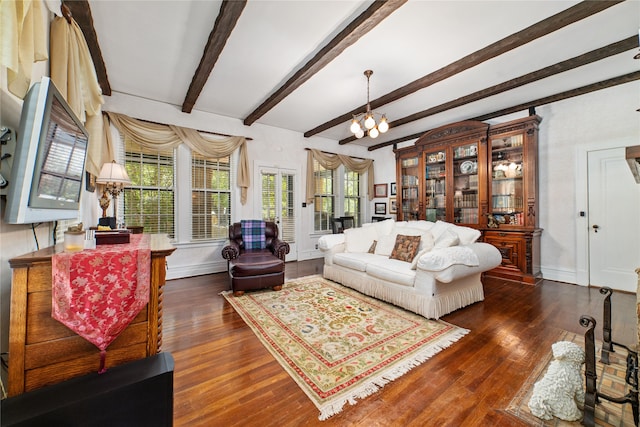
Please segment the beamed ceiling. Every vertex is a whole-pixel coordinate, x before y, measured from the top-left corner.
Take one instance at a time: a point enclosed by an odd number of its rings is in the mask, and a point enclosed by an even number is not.
[[[257,123],[296,131],[307,137],[322,136],[341,144],[359,144],[371,150],[414,139],[437,126],[465,119],[490,120],[639,79],[640,61],[633,58],[639,52],[640,2],[635,0],[617,1],[315,1],[311,0],[189,1],[81,1],[65,1],[88,41],[104,94],[121,93],[174,105],[187,115],[195,109],[241,120],[249,128]],[[371,68],[370,108],[387,116],[392,129],[377,138],[355,139],[348,130],[351,116],[366,109],[367,83],[363,71]]]

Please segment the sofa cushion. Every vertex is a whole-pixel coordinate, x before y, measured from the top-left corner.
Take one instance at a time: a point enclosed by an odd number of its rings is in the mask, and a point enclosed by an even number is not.
[[[416,271],[411,269],[411,264],[409,263],[393,259],[385,258],[375,262],[371,262],[367,264],[366,273],[371,276],[400,285],[413,287],[415,281]]]
[[[358,228],[351,228],[344,230],[345,240],[345,252],[356,253],[367,253],[373,242],[378,237],[375,228],[369,227],[360,227]]]
[[[479,230],[472,228],[464,226],[453,226],[449,229],[456,233],[459,239],[461,245],[468,245],[475,242],[480,238],[481,234]]]
[[[399,234],[398,233],[394,247],[390,256],[391,259],[395,259],[406,262],[412,262],[419,249],[420,241],[422,236],[410,236]]]
[[[444,221],[438,220],[433,226],[430,230],[436,240],[446,231],[450,231],[454,233],[458,236],[459,240],[459,244],[463,245],[467,245],[475,242],[479,239],[481,235],[480,231],[469,227],[452,224]]]
[[[365,253],[336,253],[333,259],[333,263],[340,266],[354,270],[358,271],[365,272],[368,263],[375,263],[387,259],[381,256],[377,256],[373,254]]]
[[[412,262],[411,267],[414,271],[417,267],[417,263],[419,258],[430,251],[434,248],[434,241],[433,237],[430,232],[422,234],[420,244],[419,251],[413,259]]]
[[[450,230],[446,230],[434,241],[434,248],[439,249],[458,245],[460,242],[458,235],[454,231]]]
[[[372,223],[374,228],[375,228],[378,236],[381,236],[390,234],[394,226],[395,222],[395,220],[391,219],[386,219],[388,220],[380,221]]]
[[[375,254],[384,256],[389,257],[394,247],[397,233],[392,233],[385,235],[379,237],[376,246],[375,250]]]

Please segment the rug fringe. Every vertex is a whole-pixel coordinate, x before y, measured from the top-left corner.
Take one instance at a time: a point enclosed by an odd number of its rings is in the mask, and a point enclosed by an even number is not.
[[[404,361],[400,364],[392,369],[376,377],[371,378],[368,382],[353,390],[349,395],[318,408],[320,409],[319,421],[323,421],[339,413],[343,410],[345,404],[355,405],[358,401],[367,397],[377,392],[387,384],[401,377],[407,373],[412,369],[420,365],[444,349],[449,347],[470,332],[466,329],[458,328],[459,330],[440,342],[420,352],[410,359]]]

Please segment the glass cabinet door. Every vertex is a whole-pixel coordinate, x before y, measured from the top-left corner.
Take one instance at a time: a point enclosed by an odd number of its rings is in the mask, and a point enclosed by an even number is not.
[[[401,211],[401,218],[406,221],[409,220],[417,220],[419,213],[419,155],[414,155],[410,157],[400,159],[401,179],[402,187],[400,211]]]
[[[425,186],[424,190],[425,194],[425,220],[434,222],[438,220],[447,221],[446,210],[446,149],[435,151],[425,152]]]
[[[524,173],[523,152],[523,133],[491,140],[491,165],[490,176],[491,184],[490,188],[491,194],[491,212],[499,225],[524,225],[524,208],[523,177]]]
[[[478,147],[477,142],[459,146],[453,148],[453,174],[454,186],[453,205],[454,223],[463,224],[478,224],[479,212]]]

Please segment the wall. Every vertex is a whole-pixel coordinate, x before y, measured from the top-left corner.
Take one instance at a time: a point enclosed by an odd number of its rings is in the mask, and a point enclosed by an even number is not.
[[[640,82],[636,81],[537,108],[537,114],[543,118],[540,128],[539,161],[540,225],[544,230],[541,237],[541,263],[543,276],[549,279],[584,285],[588,285],[588,226],[586,218],[578,216],[580,211],[588,211],[588,196],[586,165],[586,151],[629,146],[640,144],[640,113],[635,110],[639,108]]]

